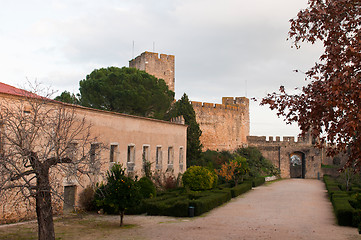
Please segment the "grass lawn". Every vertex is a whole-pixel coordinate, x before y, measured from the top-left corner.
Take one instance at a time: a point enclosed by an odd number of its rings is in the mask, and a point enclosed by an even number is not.
[[[127,224],[127,215],[124,219],[124,226],[120,227],[119,224],[119,216],[99,215],[86,214],[82,217],[73,215],[58,217],[54,220],[56,239],[74,239],[78,240],[83,239],[128,239],[130,229],[137,228],[137,226],[133,224]],[[4,226],[0,226],[0,240],[24,240],[37,239],[37,223],[33,221],[19,224],[11,224]]]

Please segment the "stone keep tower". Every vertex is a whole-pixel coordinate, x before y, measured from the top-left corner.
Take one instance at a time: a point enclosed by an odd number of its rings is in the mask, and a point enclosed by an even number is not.
[[[156,77],[156,78],[163,79],[166,83],[171,91],[175,92],[175,59],[174,55],[170,55],[162,54],[158,55],[158,53],[148,52],[147,51],[133,59],[129,61],[129,67],[134,68],[138,68],[136,69],[142,70]]]

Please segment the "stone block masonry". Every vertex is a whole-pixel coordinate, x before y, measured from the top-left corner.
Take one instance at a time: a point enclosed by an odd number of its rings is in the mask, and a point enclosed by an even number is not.
[[[266,136],[248,136],[247,141],[249,146],[257,147],[265,158],[271,161],[274,165],[280,169],[282,178],[290,178],[294,177],[307,178],[315,178],[322,177],[321,163],[324,161],[326,156],[323,150],[314,147],[313,141],[309,134],[304,138],[284,137],[282,142],[279,137],[274,138],[270,136],[268,141],[266,140]],[[300,160],[299,170],[300,174],[297,174],[297,166],[292,162],[292,158],[294,155],[299,156]]]
[[[154,76],[159,79],[163,79],[166,83],[171,91],[175,92],[175,59],[174,55],[160,54],[146,51],[140,55],[133,59],[129,61],[129,67],[134,68],[138,68],[136,69],[142,70]]]
[[[249,134],[249,99],[244,97],[222,97],[222,104],[195,102],[191,102],[196,114],[196,118],[202,132],[202,135],[200,139],[203,146],[203,150],[226,150],[233,151],[236,149],[247,145],[247,137]]]

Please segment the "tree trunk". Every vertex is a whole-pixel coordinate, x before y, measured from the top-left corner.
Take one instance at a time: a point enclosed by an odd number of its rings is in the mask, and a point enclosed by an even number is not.
[[[124,211],[120,211],[120,226],[124,226],[123,225]]]
[[[51,191],[49,180],[49,169],[41,169],[37,176],[37,182],[36,205],[36,209],[38,225],[38,240],[55,240],[55,236],[53,220],[52,209],[52,201],[51,194],[50,189]]]

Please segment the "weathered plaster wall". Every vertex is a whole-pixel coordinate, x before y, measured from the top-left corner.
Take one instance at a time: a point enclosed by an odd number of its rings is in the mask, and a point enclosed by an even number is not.
[[[151,161],[151,169],[163,172],[171,173],[176,176],[180,173],[184,172],[186,168],[187,127],[181,119],[177,119],[177,123],[163,121],[141,117],[87,108],[68,104],[63,104],[67,107],[74,109],[79,119],[86,118],[86,121],[92,125],[91,132],[91,137],[97,137],[96,142],[103,146],[97,154],[97,159],[102,163],[100,173],[94,179],[97,181],[105,181],[106,172],[112,165],[110,158],[111,145],[116,145],[117,149],[115,153],[115,162],[120,163],[129,170],[130,166],[127,162],[128,150],[128,146],[133,146],[135,150],[134,164],[132,164],[133,170],[129,174],[142,176],[143,158],[143,146],[148,148],[149,163]],[[34,217],[34,207],[27,202],[22,202],[17,205],[11,204],[10,198],[13,196],[0,196],[0,223],[16,221],[26,218]],[[76,191],[75,202],[77,204],[79,193],[90,183],[90,179],[85,176],[79,179],[72,178],[72,177],[67,178],[59,174],[57,178],[60,182],[60,193],[64,190],[65,186],[75,186]],[[22,97],[0,93],[0,101],[6,101],[7,104],[16,104],[17,99]],[[173,163],[168,164],[168,150],[170,146],[173,149],[172,154]],[[162,149],[158,153],[161,157],[161,162],[156,167],[156,148]],[[53,101],[49,106],[60,104]],[[25,211],[29,207],[31,211]],[[63,207],[61,202],[58,206]]]

